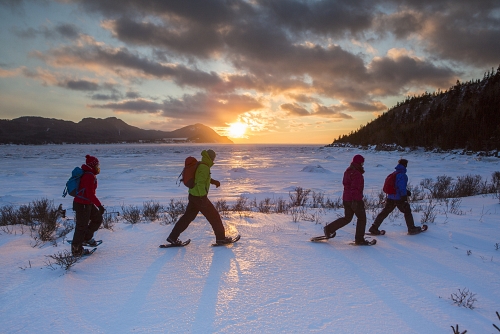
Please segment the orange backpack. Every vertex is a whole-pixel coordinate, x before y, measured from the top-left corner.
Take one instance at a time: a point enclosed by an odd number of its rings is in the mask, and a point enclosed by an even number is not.
[[[180,177],[180,179],[179,186],[181,181],[186,187],[187,187],[191,189],[195,186],[195,174],[198,167],[202,162],[191,156],[190,156],[185,159],[185,164],[184,168],[180,174],[178,178],[178,181]]]

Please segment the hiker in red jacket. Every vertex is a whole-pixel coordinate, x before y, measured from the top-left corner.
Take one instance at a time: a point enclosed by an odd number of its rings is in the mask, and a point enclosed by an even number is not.
[[[350,223],[354,215],[356,215],[357,219],[355,238],[355,245],[368,245],[369,241],[364,238],[366,225],[366,213],[363,199],[364,181],[363,173],[364,173],[363,165],[365,160],[363,156],[359,155],[355,155],[350,165],[346,170],[344,174],[343,181],[344,190],[343,193],[343,204],[345,213],[344,216],[332,222],[324,227],[324,233],[326,237],[331,238],[335,237],[336,231]]]
[[[79,256],[89,254],[88,250],[83,248],[83,245],[88,246],[97,246],[96,242],[93,238],[94,233],[98,230],[103,220],[103,215],[105,210],[98,198],[96,197],[97,181],[96,175],[100,174],[100,169],[99,160],[95,157],[86,154],[86,163],[80,167],[85,171],[80,180],[79,189],[80,192],[78,196],[75,196],[73,203],[73,210],[75,211],[76,223],[71,249],[74,256]]]

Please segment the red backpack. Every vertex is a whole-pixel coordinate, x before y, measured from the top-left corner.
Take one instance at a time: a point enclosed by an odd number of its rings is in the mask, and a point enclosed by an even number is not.
[[[396,175],[399,173],[396,171],[387,176],[384,183],[383,188],[383,192],[389,195],[392,194],[396,194]]]
[[[180,179],[179,186],[181,181],[186,187],[187,187],[191,189],[195,186],[195,174],[198,167],[202,162],[191,156],[190,156],[185,159],[185,166],[178,178],[178,181],[180,177]]]

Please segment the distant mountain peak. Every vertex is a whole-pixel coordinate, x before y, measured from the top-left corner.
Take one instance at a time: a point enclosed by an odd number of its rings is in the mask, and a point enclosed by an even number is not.
[[[25,116],[12,120],[0,120],[0,143],[27,144],[68,143],[112,143],[145,141],[158,142],[171,140],[201,143],[234,143],[226,137],[218,135],[213,129],[200,123],[184,127],[173,131],[145,130],[130,125],[115,117],[111,117],[103,119],[90,117],[84,118],[79,123],[35,116]]]

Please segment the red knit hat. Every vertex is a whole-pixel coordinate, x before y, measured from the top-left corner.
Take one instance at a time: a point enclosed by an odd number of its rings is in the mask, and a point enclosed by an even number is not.
[[[365,160],[363,156],[358,154],[353,157],[353,161],[351,162],[358,164],[363,164]]]
[[[99,166],[99,160],[95,157],[88,155],[86,155],[86,165],[92,168],[95,168],[98,164]]]

